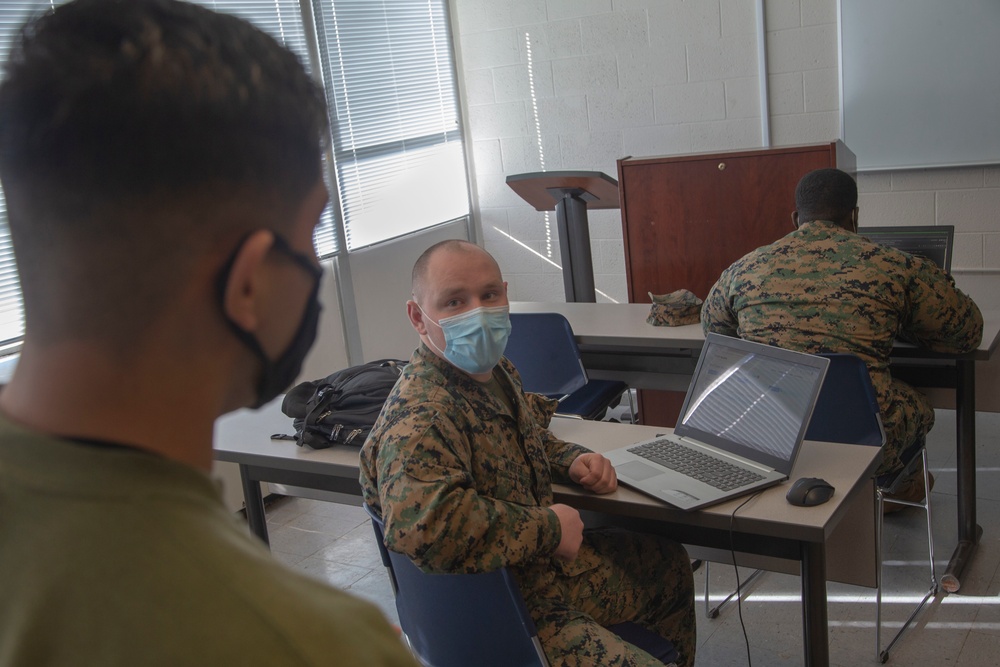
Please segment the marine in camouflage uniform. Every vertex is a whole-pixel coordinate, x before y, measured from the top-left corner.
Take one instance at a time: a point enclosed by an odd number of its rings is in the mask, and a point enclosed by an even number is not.
[[[560,541],[560,523],[549,507],[553,502],[552,482],[570,483],[569,468],[574,459],[590,450],[558,439],[545,427],[557,403],[538,395],[525,393],[513,364],[502,358],[488,383],[479,383],[422,345],[415,352],[388,400],[361,452],[361,482],[365,500],[384,518],[386,547],[410,556],[424,571],[462,573],[485,572],[508,566],[517,579],[551,664],[560,666],[659,665],[657,661],[602,627],[624,621],[639,623],[673,642],[681,654],[680,665],[694,665],[695,627],[692,572],[684,547],[664,538],[618,530],[586,530],[578,556],[570,563],[552,556]]]
[[[618,487],[614,469],[605,457],[554,437],[547,426],[557,403],[523,390],[518,374],[502,355],[510,327],[506,289],[498,264],[481,248],[468,242],[451,240],[431,246],[417,261],[413,270],[413,299],[407,302],[407,315],[422,342],[390,396],[361,454],[361,481],[366,501],[380,512],[386,526],[386,547],[410,556],[424,570],[434,572],[485,572],[508,566],[517,580],[537,626],[539,638],[553,665],[650,665],[659,663],[602,626],[627,621],[636,622],[674,641],[684,665],[693,665],[695,646],[692,574],[683,547],[667,539],[618,531],[585,531],[579,512],[565,504],[553,503],[552,482],[575,483],[593,493],[610,493]]]
[[[887,438],[878,475],[901,468],[900,453],[923,437],[934,424],[934,412],[926,397],[906,383],[890,376],[889,359],[894,340],[899,338],[931,350],[946,353],[963,353],[975,349],[981,340],[984,320],[974,301],[957,289],[952,278],[929,260],[876,244],[835,222],[819,219],[801,223],[797,229],[774,243],[751,252],[724,271],[708,295],[702,310],[703,330],[810,353],[851,353],[866,361],[877,394]],[[854,230],[858,212],[854,207]]]

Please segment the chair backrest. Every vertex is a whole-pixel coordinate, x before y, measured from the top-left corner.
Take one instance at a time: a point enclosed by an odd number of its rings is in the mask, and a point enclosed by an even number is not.
[[[866,363],[853,354],[823,354],[830,362],[805,438],[810,440],[879,446],[885,443],[885,434],[876,395]]]
[[[380,551],[393,583],[400,625],[412,649],[426,664],[435,667],[467,667],[472,664],[487,667],[548,667],[532,621],[516,583],[506,569],[480,574],[429,574],[422,571],[406,556],[386,549],[384,545],[384,527],[380,518],[369,506],[364,505],[371,519]]]
[[[514,364],[520,374],[525,391],[541,394],[556,398],[562,398],[587,384],[588,380],[570,324],[564,316],[556,313],[510,313],[511,331],[504,355]]]

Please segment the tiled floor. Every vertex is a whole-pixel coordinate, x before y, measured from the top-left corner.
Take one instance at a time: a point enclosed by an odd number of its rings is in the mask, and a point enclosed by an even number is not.
[[[960,594],[938,595],[894,649],[888,662],[899,665],[960,665],[964,667],[992,666],[1000,663],[1000,463],[1000,414],[980,414],[977,420],[978,520],[985,532],[975,558],[964,577]],[[267,513],[274,557],[311,575],[373,601],[391,619],[396,619],[392,596],[367,517],[359,507],[289,497],[272,503]],[[768,666],[802,664],[802,650],[798,577],[768,573],[754,586],[752,595],[741,604],[753,665]],[[887,571],[883,613],[891,628],[898,627],[929,585],[926,573],[923,513],[910,509],[888,517],[886,524]],[[878,664],[874,657],[874,590],[831,583],[829,589],[830,647],[832,665],[847,667],[862,664]],[[937,481],[932,495],[939,575],[943,571],[955,545],[956,489],[954,438],[955,420],[953,411],[938,411],[937,425],[929,437],[930,467]],[[715,620],[706,619],[699,599],[699,651],[696,665],[748,665],[745,643],[737,608],[731,605]],[[711,570],[714,593],[732,589],[735,580],[731,567],[716,565]],[[705,573],[703,567],[695,574],[697,590],[703,590]]]

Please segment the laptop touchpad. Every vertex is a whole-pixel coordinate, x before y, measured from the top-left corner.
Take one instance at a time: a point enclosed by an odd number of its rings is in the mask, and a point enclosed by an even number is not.
[[[636,481],[642,481],[658,475],[663,474],[662,471],[650,466],[637,461],[630,461],[615,467],[617,474]]]

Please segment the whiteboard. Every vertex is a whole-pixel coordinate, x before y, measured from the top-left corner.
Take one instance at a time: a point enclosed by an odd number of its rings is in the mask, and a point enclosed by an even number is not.
[[[989,164],[1000,164],[1000,0],[840,0],[841,139],[856,154],[858,171]]]

